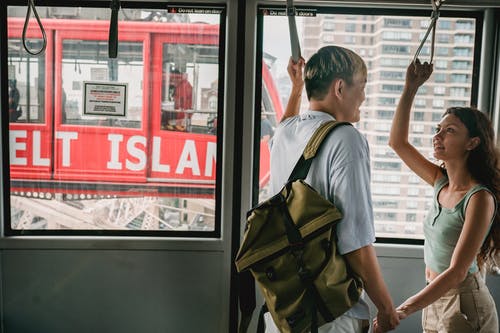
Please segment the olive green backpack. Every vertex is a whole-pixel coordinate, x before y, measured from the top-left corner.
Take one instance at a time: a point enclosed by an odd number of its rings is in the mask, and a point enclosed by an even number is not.
[[[349,123],[332,121],[323,124],[318,128],[310,140],[290,176],[287,183],[279,193],[250,210],[247,214],[245,233],[235,260],[237,272],[250,271],[261,291],[265,301],[259,320],[258,330],[263,331],[263,312],[269,311],[277,327],[283,332],[297,333],[310,332],[317,332],[317,327],[340,316],[358,302],[362,289],[362,281],[352,273],[344,259],[337,251],[336,225],[342,217],[341,212],[328,200],[324,198],[303,180],[307,175],[311,163],[323,140],[336,126]]]

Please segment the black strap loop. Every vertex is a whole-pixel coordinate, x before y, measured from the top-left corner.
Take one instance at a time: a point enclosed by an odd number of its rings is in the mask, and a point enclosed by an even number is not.
[[[118,15],[120,7],[120,0],[111,0],[111,14],[109,30],[108,53],[109,58],[117,58],[118,50]]]
[[[431,21],[427,30],[414,56],[413,61],[414,62],[416,61],[431,31],[432,31],[431,41],[430,58],[430,64],[432,64],[434,56],[435,40],[435,34],[437,21],[439,17],[440,13],[439,12],[440,8],[445,0],[430,0],[433,8],[433,12],[431,14]]]
[[[34,0],[28,0],[28,8],[23,28],[22,36],[22,40],[23,46],[27,53],[33,56],[39,55],[45,51],[47,43],[46,33],[37,11],[35,7]],[[30,17],[32,10],[36,20],[42,34],[42,44],[41,48],[37,51],[32,51],[27,44],[27,39],[26,35]]]

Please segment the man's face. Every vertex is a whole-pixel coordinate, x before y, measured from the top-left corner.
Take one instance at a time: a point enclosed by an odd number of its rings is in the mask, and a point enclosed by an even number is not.
[[[345,83],[344,90],[343,94],[344,98],[344,103],[345,108],[343,113],[346,118],[346,121],[353,122],[358,122],[360,119],[360,111],[359,109],[365,99],[365,90],[367,79],[367,75],[362,72],[358,72],[353,76],[351,84]]]

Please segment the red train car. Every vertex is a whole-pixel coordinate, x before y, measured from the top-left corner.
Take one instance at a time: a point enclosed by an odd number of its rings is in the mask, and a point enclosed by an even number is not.
[[[158,195],[169,195],[169,189],[184,189],[187,196],[213,196],[216,173],[217,139],[217,118],[221,116],[219,77],[223,77],[218,24],[127,21],[119,21],[119,47],[117,60],[108,58],[107,53],[109,21],[46,19],[41,20],[47,36],[46,52],[40,57],[29,57],[22,49],[23,19],[9,18],[8,23],[9,51],[9,78],[15,81],[21,94],[19,108],[21,115],[10,124],[11,191],[17,193],[25,192],[90,194],[94,193],[130,196],[150,191]],[[263,100],[268,101],[264,112],[281,117],[282,106],[268,68],[263,66]],[[264,140],[261,145],[263,158],[260,168],[260,185],[267,183],[269,176],[268,147]],[[40,30],[32,23],[25,36],[33,48],[41,45]]]

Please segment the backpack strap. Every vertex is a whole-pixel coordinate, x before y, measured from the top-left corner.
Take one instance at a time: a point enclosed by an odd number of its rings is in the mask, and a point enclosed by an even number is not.
[[[291,174],[288,179],[289,182],[294,180],[306,178],[310,167],[315,156],[322,144],[327,135],[335,128],[340,125],[353,125],[348,122],[340,122],[333,120],[321,124],[319,128],[315,131],[305,148],[300,158],[296,164]]]

